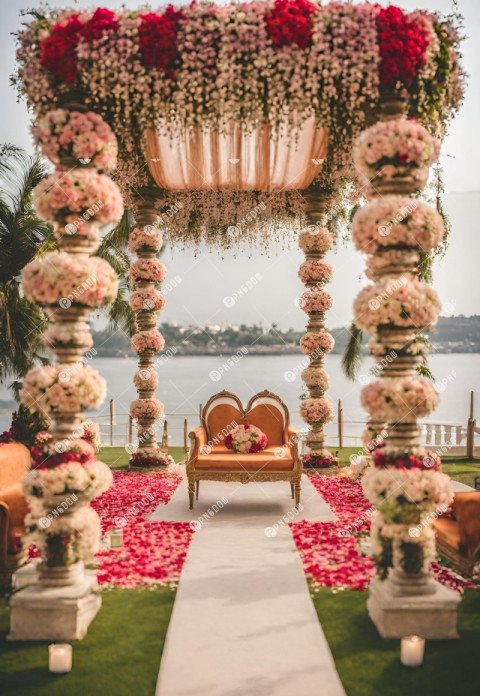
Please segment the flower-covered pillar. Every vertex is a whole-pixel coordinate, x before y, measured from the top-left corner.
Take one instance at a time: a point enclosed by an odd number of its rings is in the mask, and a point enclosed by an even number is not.
[[[329,467],[333,462],[333,456],[324,446],[325,437],[323,427],[334,418],[331,404],[325,397],[329,382],[327,373],[324,368],[324,355],[333,349],[334,339],[325,328],[325,313],[332,305],[332,297],[323,287],[333,278],[333,266],[323,258],[333,244],[333,235],[325,226],[325,220],[328,209],[332,202],[331,196],[324,195],[321,191],[303,192],[307,202],[306,213],[309,226],[299,234],[299,244],[305,255],[306,259],[299,268],[299,277],[308,289],[301,296],[299,304],[308,316],[307,332],[300,340],[301,351],[309,357],[309,365],[302,371],[302,378],[308,389],[308,394],[300,405],[300,414],[309,427],[305,442],[309,451],[303,458],[304,466],[317,467]]]
[[[449,478],[441,473],[439,457],[419,446],[418,420],[430,414],[436,407],[437,395],[432,383],[420,377],[416,371],[426,344],[419,334],[436,323],[440,307],[436,292],[418,278],[420,254],[434,249],[443,236],[442,220],[436,211],[418,199],[415,194],[426,186],[430,166],[438,157],[438,142],[419,124],[404,117],[402,99],[390,95],[382,100],[380,121],[360,135],[354,154],[356,165],[367,187],[368,204],[356,213],[353,223],[353,238],[357,248],[368,254],[367,275],[374,282],[359,293],[354,305],[356,325],[371,333],[370,350],[375,359],[378,378],[365,386],[362,392],[362,402],[373,422],[386,424],[385,447],[374,450],[372,466],[365,473],[363,484],[365,493],[376,509],[372,519],[372,545],[381,580],[372,581],[368,606],[371,617],[383,637],[398,637],[413,633],[428,637],[452,637],[456,635],[456,595],[429,578],[429,566],[435,555],[435,541],[431,521],[447,509],[452,500]],[[404,596],[415,597],[415,602],[405,603]]]
[[[88,503],[110,487],[113,478],[109,467],[96,459],[94,446],[85,439],[82,423],[85,410],[98,407],[106,395],[105,381],[87,362],[95,355],[89,351],[93,344],[88,323],[89,312],[115,299],[117,292],[117,276],[107,262],[93,255],[100,243],[99,227],[118,222],[123,212],[122,198],[117,186],[104,172],[115,167],[117,152],[116,137],[101,117],[70,102],[67,107],[49,112],[34,127],[34,136],[43,153],[56,165],[55,172],[35,189],[35,202],[38,213],[53,224],[59,250],[47,252],[26,266],[23,275],[23,287],[26,298],[43,306],[50,321],[44,340],[57,358],[52,365],[32,368],[25,376],[20,394],[21,402],[32,411],[43,411],[51,421],[50,432],[40,433],[32,450],[32,469],[23,479],[23,489],[31,509],[25,521],[27,533],[23,544],[36,546],[41,558],[38,583],[12,596],[11,637],[15,639],[67,639],[82,638],[101,604],[94,575],[85,572],[84,565],[91,562],[99,547],[100,519]]]
[[[165,279],[166,269],[156,256],[163,245],[162,235],[157,226],[159,218],[155,208],[159,193],[153,188],[143,187],[136,198],[136,225],[129,238],[129,250],[139,258],[131,263],[130,274],[134,286],[130,301],[134,313],[137,332],[133,336],[131,342],[132,348],[138,355],[138,370],[133,378],[139,397],[131,403],[130,414],[137,421],[138,427],[137,449],[132,455],[129,463],[133,466],[166,466],[169,462],[169,457],[157,445],[157,421],[164,415],[164,406],[156,397],[155,392],[158,382],[158,376],[155,366],[155,355],[163,349],[165,340],[157,328],[158,314],[165,305],[164,297],[156,287]]]

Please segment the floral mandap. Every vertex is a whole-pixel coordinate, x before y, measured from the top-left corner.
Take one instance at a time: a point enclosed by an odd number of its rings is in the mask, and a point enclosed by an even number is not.
[[[117,223],[127,208],[136,220],[129,237],[131,306],[136,322],[131,344],[139,359],[134,381],[138,394],[129,411],[138,426],[138,450],[132,457],[132,465],[166,466],[169,458],[156,444],[156,426],[165,409],[156,396],[155,356],[165,348],[156,317],[166,303],[160,288],[168,273],[158,256],[166,236],[172,245],[217,245],[227,253],[239,244],[267,246],[271,241],[296,236],[305,257],[298,274],[306,288],[298,303],[308,320],[300,345],[308,364],[302,375],[307,389],[299,409],[306,426],[307,466],[329,467],[334,458],[324,447],[323,426],[333,419],[325,360],[334,342],[324,323],[333,300],[325,287],[333,277],[333,267],[324,257],[334,243],[337,220],[353,211],[352,238],[357,247],[366,254],[369,284],[354,302],[355,325],[371,334],[371,353],[378,359],[395,352],[395,358],[362,393],[374,429],[386,431],[382,454],[371,458],[370,434],[366,432],[367,463],[363,490],[378,511],[371,525],[375,556],[382,570],[424,577],[432,557],[432,528],[423,522],[439,503],[449,504],[451,497],[439,463],[418,446],[418,419],[434,410],[438,395],[416,370],[426,350],[420,332],[435,324],[441,304],[421,273],[425,260],[444,240],[444,224],[441,214],[421,198],[449,124],[462,103],[465,76],[461,65],[459,17],[424,11],[407,12],[397,7],[334,2],[324,5],[308,0],[269,0],[219,5],[206,1],[145,11],[76,8],[35,11],[18,34],[17,70],[12,79],[33,114],[33,135],[40,151],[51,161],[55,172],[37,187],[37,210],[54,228],[58,246],[24,268],[25,296],[43,306],[51,321],[45,338],[58,358],[52,366],[35,368],[26,376],[21,395],[24,404],[51,417],[51,436],[73,454],[78,444],[72,436],[86,408],[95,408],[104,396],[104,380],[81,359],[92,343],[87,324],[89,312],[112,300],[118,291],[114,270],[105,262],[93,257],[103,230]],[[81,562],[83,545],[77,542],[90,515],[89,542],[99,524],[87,502],[99,493],[94,487],[70,513],[68,554],[59,563]],[[45,540],[38,544],[46,567],[59,561]],[[393,472],[395,490],[403,491],[392,504],[389,494]],[[69,477],[69,457],[54,464]],[[413,522],[423,530],[416,539],[407,534]],[[97,465],[92,454],[85,462],[92,471]]]

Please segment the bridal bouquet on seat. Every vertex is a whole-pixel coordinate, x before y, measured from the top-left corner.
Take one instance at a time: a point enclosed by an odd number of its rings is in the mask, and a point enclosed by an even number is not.
[[[242,453],[242,454],[259,452],[265,448],[267,444],[267,437],[260,429],[255,426],[248,424],[243,425],[237,425],[226,437],[224,443],[227,448],[232,450],[237,453]]]

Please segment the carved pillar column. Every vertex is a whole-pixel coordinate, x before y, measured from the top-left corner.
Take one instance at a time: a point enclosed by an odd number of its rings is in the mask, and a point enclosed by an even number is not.
[[[302,372],[302,378],[308,390],[308,394],[303,400],[300,407],[300,414],[309,427],[305,442],[309,451],[303,457],[304,467],[322,468],[330,466],[334,460],[332,455],[324,446],[324,425],[333,419],[333,408],[325,396],[328,386],[328,375],[324,368],[324,355],[332,350],[335,341],[325,328],[325,313],[332,305],[332,297],[323,287],[332,280],[333,268],[325,259],[326,252],[333,246],[333,236],[325,226],[326,216],[330,207],[335,201],[335,197],[321,191],[305,191],[303,195],[307,202],[306,214],[309,225],[300,235],[299,240],[300,248],[304,251],[306,259],[299,269],[299,276],[307,289],[301,296],[299,304],[308,316],[307,333],[301,338],[300,345],[302,352],[308,356],[309,364]]]
[[[93,255],[100,245],[100,228],[117,223],[124,211],[119,189],[105,172],[116,167],[117,145],[115,135],[99,115],[85,110],[81,103],[69,101],[64,108],[50,112],[36,124],[33,133],[43,153],[56,165],[55,172],[35,189],[35,202],[38,214],[53,223],[58,250],[47,252],[27,265],[23,273],[23,288],[27,298],[43,306],[50,321],[44,339],[57,359],[50,365],[32,368],[25,376],[20,394],[21,402],[32,411],[42,410],[51,420],[50,432],[39,433],[32,449],[32,468],[23,479],[22,485],[31,510],[24,523],[27,530],[24,546],[36,545],[41,557],[38,583],[15,594],[11,601],[11,639],[76,639],[83,637],[102,602],[97,591],[95,574],[84,572],[84,563],[91,563],[99,546],[100,519],[89,503],[111,486],[112,476],[109,467],[96,459],[94,446],[84,439],[83,422],[85,410],[99,407],[106,394],[105,380],[88,364],[93,355],[88,352],[93,343],[88,323],[89,312],[114,300],[118,289],[116,274],[107,262]],[[84,134],[93,132],[95,145]]]
[[[140,190],[136,200],[136,226],[129,237],[129,248],[138,258],[132,262],[130,273],[133,284],[131,299],[131,305],[134,312],[137,332],[132,338],[132,348],[138,355],[138,370],[134,377],[134,383],[138,393],[138,399],[131,403],[131,416],[136,419],[138,430],[137,450],[132,454],[130,461],[131,466],[166,466],[170,461],[167,452],[162,451],[157,444],[158,420],[164,416],[164,405],[155,397],[158,378],[155,355],[164,349],[164,340],[157,328],[159,311],[163,309],[165,303],[164,298],[158,289],[166,274],[166,269],[157,257],[163,243],[162,235],[158,227],[159,218],[155,208],[158,198],[158,191],[154,188],[145,187]]]
[[[440,306],[436,293],[418,278],[420,252],[433,250],[442,239],[443,225],[439,214],[414,195],[426,185],[429,167],[438,157],[438,145],[420,124],[406,120],[403,101],[391,94],[381,102],[381,120],[361,134],[355,149],[355,164],[362,176],[369,201],[354,217],[352,234],[356,247],[368,254],[367,275],[374,283],[360,291],[354,305],[356,326],[371,333],[370,350],[375,359],[375,379],[362,389],[362,404],[370,414],[372,422],[386,424],[385,446],[374,451],[372,465],[366,472],[362,481],[365,494],[377,509],[372,518],[372,546],[381,580],[372,581],[368,606],[370,615],[383,637],[399,637],[412,633],[434,638],[455,637],[457,596],[429,577],[429,568],[436,552],[432,520],[447,509],[453,497],[448,477],[441,473],[439,456],[421,447],[418,420],[434,411],[438,396],[431,382],[420,377],[416,369],[427,346],[420,333],[436,324]],[[405,603],[404,596],[415,597],[415,603]]]

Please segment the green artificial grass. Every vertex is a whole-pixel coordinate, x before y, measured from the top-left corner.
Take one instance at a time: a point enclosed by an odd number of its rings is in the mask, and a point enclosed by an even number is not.
[[[10,642],[5,639],[9,624],[8,599],[0,599],[0,693],[11,696],[149,696],[154,694],[163,647],[175,596],[175,592],[169,588],[125,590],[116,589],[102,593],[103,606],[90,627],[87,636],[81,641],[73,641],[73,668],[71,673],[63,675],[51,675],[48,670],[48,642]]]
[[[130,455],[124,447],[115,447],[105,446],[100,449],[98,456],[99,459],[109,465],[110,468],[114,470],[128,469],[128,464]],[[186,454],[183,448],[179,447],[170,447],[169,452],[176,462],[181,462],[186,458]]]
[[[348,590],[334,594],[327,588],[322,588],[312,596],[314,604],[334,657],[337,669],[348,696],[465,696],[471,696],[479,692],[478,657],[480,653],[480,592],[470,591],[463,597],[459,610],[459,628],[460,638],[456,640],[426,641],[424,666],[416,669],[404,668],[400,662],[400,640],[385,640],[380,637],[368,616],[366,605],[368,593]]]

